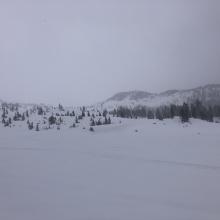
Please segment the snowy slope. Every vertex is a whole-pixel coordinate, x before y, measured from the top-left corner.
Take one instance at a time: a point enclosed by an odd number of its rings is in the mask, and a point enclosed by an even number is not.
[[[82,114],[82,107],[63,107],[63,105],[61,110],[58,106],[53,106],[42,104],[22,104],[6,103],[4,102],[0,108],[0,114],[1,118],[0,123],[0,127],[4,127],[15,128],[19,127],[19,129],[24,130],[29,130],[29,124],[33,123],[33,128],[34,132],[37,128],[41,131],[43,130],[54,129],[68,129],[73,128],[73,124],[75,129],[85,129],[89,130],[91,126],[91,121],[92,117],[95,122],[101,121],[103,125],[105,122],[105,118],[97,109],[85,108],[85,116],[81,118]],[[108,119],[110,118],[111,123],[117,123],[119,119],[111,117],[107,112],[106,117]],[[7,113],[4,119],[7,123],[11,119],[11,123],[6,126],[3,122],[3,114],[5,108]],[[52,116],[56,118],[56,122],[52,126],[49,122],[49,118]],[[21,116],[17,119],[14,118],[17,113]],[[42,109],[42,113],[39,115],[39,108]],[[75,115],[71,115],[73,111]],[[78,122],[76,122],[76,118],[78,118]],[[108,123],[104,125],[109,125]]]
[[[118,93],[105,101],[98,105],[103,108],[110,109],[116,108],[119,106],[125,106],[132,107],[140,105],[151,107],[158,107],[158,106],[174,104],[179,105],[183,104],[184,101],[190,103],[199,100],[208,105],[220,104],[220,83],[215,85],[207,85],[203,87],[199,87],[194,89],[184,90],[170,90],[158,94],[141,91],[137,91],[125,92]]]
[[[142,119],[138,120],[122,119],[122,123],[109,126],[100,126],[94,133],[81,129],[50,130],[43,132],[30,132],[24,129],[17,128],[13,129],[0,127],[0,220],[37,220],[41,219],[52,220],[69,220],[73,219],[82,220],[92,219],[97,220],[178,220],[220,220],[219,206],[220,202],[220,193],[219,189],[220,177],[220,124],[210,123],[194,119],[192,124],[184,125],[174,120],[166,120],[162,122]]]

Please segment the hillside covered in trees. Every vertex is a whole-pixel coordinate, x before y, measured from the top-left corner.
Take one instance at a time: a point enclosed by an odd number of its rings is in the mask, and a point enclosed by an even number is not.
[[[0,107],[1,123],[3,127],[7,127],[24,126],[30,130],[40,131],[41,130],[55,129],[59,130],[65,127],[72,128],[76,128],[80,123],[84,129],[94,131],[94,126],[107,125],[115,123],[114,118],[125,118],[136,119],[138,118],[155,119],[161,120],[170,118],[179,117],[181,122],[185,123],[190,121],[190,118],[194,118],[204,120],[211,122],[218,122],[218,118],[220,118],[220,105],[210,106],[207,107],[198,100],[196,102],[191,104],[183,103],[183,105],[167,105],[153,108],[149,108],[145,106],[127,107],[120,106],[113,110],[109,111],[106,109],[99,109],[92,107],[65,108],[60,104],[56,107],[44,105],[25,105],[2,102]]]
[[[143,106],[139,106],[132,108],[125,107],[121,106],[118,108],[110,112],[115,116],[125,118],[142,118],[155,119],[162,120],[168,118],[180,117],[183,123],[184,122],[188,122],[190,118],[195,118],[208,121],[213,123],[215,116],[216,118],[220,117],[220,105],[210,106],[206,106],[202,104],[203,103],[198,100],[196,102],[191,104],[183,103],[183,105],[174,105],[174,104],[167,106],[163,106],[154,108],[150,108]]]

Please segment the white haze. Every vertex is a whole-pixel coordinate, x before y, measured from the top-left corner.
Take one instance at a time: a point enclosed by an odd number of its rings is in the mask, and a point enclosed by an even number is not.
[[[69,0],[0,0],[0,99],[25,102],[41,102],[55,104],[60,102],[66,105],[73,105],[90,104],[104,99],[119,91],[139,89],[151,92],[158,92],[169,89],[182,89],[194,87],[210,83],[220,83],[220,64],[219,60],[220,54],[220,0],[166,0],[116,0],[87,0],[83,1]]]

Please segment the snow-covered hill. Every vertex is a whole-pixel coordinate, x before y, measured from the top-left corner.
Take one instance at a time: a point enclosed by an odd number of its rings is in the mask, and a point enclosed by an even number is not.
[[[65,107],[61,105],[56,107],[43,104],[28,104],[0,102],[0,125],[6,127],[24,127],[25,129],[36,130],[47,130],[53,128],[61,129],[65,128],[80,127],[84,129],[90,129],[90,126],[116,124],[119,122],[114,117],[144,117],[161,119],[166,118],[172,118],[170,109],[165,109],[160,114],[164,116],[159,117],[156,113],[156,109],[151,110],[151,116],[149,116],[149,109],[144,108],[144,113],[133,112],[128,114],[122,113],[120,111],[117,113],[111,112],[112,109],[115,109],[120,106],[124,106],[133,107],[137,106],[158,107],[172,104],[181,105],[185,102],[193,102],[199,100],[208,105],[216,105],[220,106],[220,85],[208,85],[203,87],[199,87],[195,89],[185,90],[170,90],[162,93],[156,94],[140,91],[122,92],[117,94],[100,104],[88,107]],[[213,117],[220,117],[220,108],[207,109],[205,108],[197,107],[198,114],[193,116],[195,118],[199,118],[204,120],[213,121]],[[180,117],[179,111],[176,110],[172,115]]]
[[[190,103],[194,102],[198,100],[207,105],[220,105],[220,84],[211,84],[213,85],[208,85],[187,90],[169,90],[158,94],[154,93],[151,93],[143,91],[137,91],[121,92],[116,94],[110,98],[103,102],[98,105],[103,108],[110,109],[116,108],[119,106],[123,106],[132,107],[140,105],[151,107],[155,107],[172,104],[181,105],[185,102]]]
[[[162,220],[167,219],[172,220],[181,219],[218,220],[220,216],[219,206],[220,202],[219,188],[220,176],[220,150],[219,146],[220,138],[220,123],[211,123],[197,119],[191,118],[189,123],[182,123],[179,117],[161,120],[155,119],[131,119],[115,117],[107,113],[105,117],[99,109],[82,107],[78,108],[70,107],[28,104],[16,104],[2,103],[0,109],[1,120],[0,125],[0,219],[32,220],[45,219],[49,220],[90,219],[116,219],[137,220],[153,219]],[[139,102],[143,101],[146,97],[155,99],[156,95],[143,92],[138,92],[131,94],[123,94],[116,96],[113,101],[123,102],[128,97]],[[218,87],[209,90],[204,87],[207,102],[218,96]],[[168,91],[158,95],[161,104],[164,97],[178,97],[179,91]],[[103,123],[91,126],[92,121]],[[111,119],[111,123],[105,123],[105,118]],[[55,123],[50,120],[52,116],[56,118]],[[199,94],[203,89],[198,89]]]

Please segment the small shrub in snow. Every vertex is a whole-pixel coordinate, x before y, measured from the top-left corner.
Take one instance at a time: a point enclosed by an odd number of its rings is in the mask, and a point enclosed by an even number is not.
[[[75,118],[75,122],[76,124],[79,123],[77,115]]]
[[[101,119],[99,119],[96,123],[97,126],[102,125]]]
[[[69,127],[71,128],[75,128],[76,126],[76,124],[74,122],[72,126]]]
[[[34,122],[29,123],[28,126],[29,130],[32,130],[34,128],[33,123]]]
[[[109,116],[108,120],[108,124],[111,124],[111,118]]]
[[[93,118],[91,118],[91,121],[90,126],[95,126],[95,122]]]
[[[39,131],[39,123],[38,125],[37,123],[36,128],[36,129],[34,130]]]

